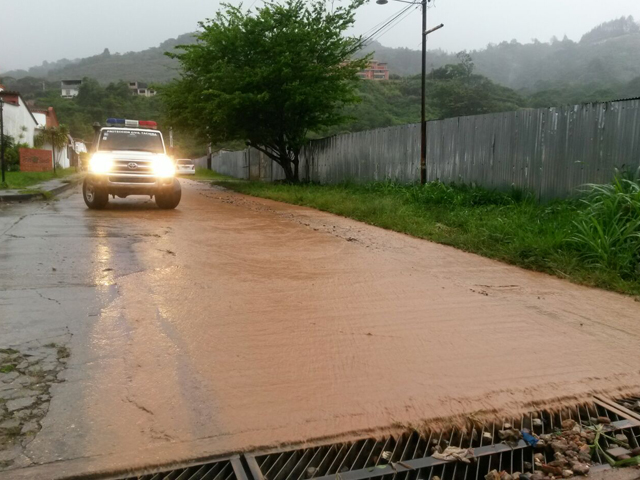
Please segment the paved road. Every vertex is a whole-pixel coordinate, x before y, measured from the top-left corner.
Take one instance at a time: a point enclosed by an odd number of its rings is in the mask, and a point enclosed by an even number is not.
[[[350,436],[473,412],[476,416],[512,413],[535,406],[582,400],[591,392],[623,393],[640,391],[640,304],[629,298],[578,286],[448,248],[312,210],[242,196],[185,180],[183,202],[176,211],[162,211],[143,199],[116,200],[106,211],[88,211],[77,191],[67,193],[57,202],[0,206],[0,346],[22,351],[53,344],[70,349],[69,359],[49,360],[52,369],[64,365],[50,389],[51,402],[40,430],[13,465],[29,467],[5,472],[6,478],[49,478],[58,475],[134,467],[320,438]]]

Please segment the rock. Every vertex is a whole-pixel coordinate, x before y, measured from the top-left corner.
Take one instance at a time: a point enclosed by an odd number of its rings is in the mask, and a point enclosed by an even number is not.
[[[515,471],[517,472],[513,472],[512,475],[513,480],[519,480],[521,475],[521,472]]]
[[[309,479],[314,478],[317,472],[317,468],[315,467],[310,467],[305,471],[305,475],[307,479]]]
[[[19,373],[15,371],[10,371],[12,372],[4,373],[0,373],[0,382],[6,383],[10,383],[17,379],[20,375]]]
[[[541,463],[543,463],[545,460],[544,455],[541,453],[536,453],[534,456],[534,461],[536,464]]]
[[[618,460],[627,460],[631,458],[631,456],[629,455],[622,455],[618,457],[615,458]]]
[[[631,456],[635,457],[636,456],[640,456],[640,447],[638,447],[631,450]]]
[[[533,467],[531,463],[529,462],[524,462],[523,467],[526,472],[531,471]]]
[[[20,422],[19,420],[15,418],[11,418],[0,423],[0,430],[7,430],[16,428],[20,426]]]
[[[36,402],[36,396],[32,397],[28,397],[11,400],[6,403],[7,410],[10,412],[23,409],[32,405]]]
[[[569,446],[566,440],[562,439],[558,439],[560,440],[555,440],[551,442],[551,448],[556,452],[564,453],[568,448]]]
[[[491,442],[493,441],[493,437],[491,433],[489,432],[484,432],[482,436],[483,440],[486,441]]]
[[[542,420],[538,418],[534,418],[532,421],[532,426],[535,427],[542,427],[543,425],[543,424]]]
[[[497,470],[493,470],[484,476],[485,480],[501,480],[501,477]]]
[[[561,426],[562,430],[571,430],[577,425],[575,421],[575,420],[570,419],[566,419],[562,421]]]
[[[562,476],[563,471],[562,467],[553,466],[549,464],[543,464],[539,466],[540,471],[541,470],[545,473],[550,474],[556,476]]]
[[[555,467],[563,468],[567,466],[568,462],[564,458],[562,459],[555,460],[551,462],[550,461],[548,465]]]
[[[512,425],[509,423],[505,423],[503,426],[503,430],[508,430],[512,429]]]
[[[597,417],[597,420],[596,418],[597,423],[605,425],[609,425],[611,422],[611,421],[608,417],[600,416],[602,417]]]
[[[574,475],[572,470],[563,470],[562,475],[564,478],[568,478]]]
[[[513,479],[512,475],[505,471],[502,471],[500,475],[500,480],[513,480]]]
[[[526,473],[521,473],[519,477],[519,480],[531,480],[530,478],[530,474]]]
[[[545,478],[543,474],[539,472],[535,472],[530,476],[530,480],[544,480],[544,478]]]
[[[580,475],[586,475],[588,474],[590,469],[589,465],[582,463],[574,463],[571,468],[574,473]]]
[[[28,421],[30,422],[25,423],[21,431],[21,434],[26,435],[24,434],[32,433],[36,433],[40,428],[37,422],[33,421]]]
[[[434,476],[433,475],[432,480],[441,480],[440,477],[436,476]]]
[[[616,434],[614,438],[619,442],[624,444],[629,445],[629,442],[627,436],[624,434]]]

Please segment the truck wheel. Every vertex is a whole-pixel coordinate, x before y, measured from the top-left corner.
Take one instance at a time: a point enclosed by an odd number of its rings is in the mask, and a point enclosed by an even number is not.
[[[159,208],[164,209],[175,209],[180,202],[181,198],[181,187],[180,182],[175,178],[172,188],[166,190],[158,193],[155,197],[156,203]]]
[[[103,189],[98,188],[92,183],[85,179],[83,183],[83,196],[85,203],[89,209],[103,209],[107,205],[108,201],[108,193]]]

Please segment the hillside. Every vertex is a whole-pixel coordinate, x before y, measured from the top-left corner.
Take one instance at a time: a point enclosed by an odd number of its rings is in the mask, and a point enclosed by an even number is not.
[[[613,85],[617,88],[640,76],[640,25],[631,17],[625,17],[601,24],[585,34],[579,42],[554,39],[546,43],[535,40],[530,43],[523,44],[513,41],[488,46],[484,49],[467,52],[472,56],[477,72],[500,84],[516,90],[532,92],[571,85],[597,87]],[[65,78],[94,78],[105,85],[111,82],[134,80],[160,83],[168,81],[177,75],[177,63],[165,56],[164,52],[171,50],[177,45],[193,42],[193,34],[186,34],[174,39],[167,40],[157,47],[138,52],[111,54],[107,48],[101,54],[79,60],[62,60],[25,70],[6,72],[3,77],[23,78],[29,76],[55,81]],[[403,48],[388,48],[375,41],[365,48],[364,53],[373,52],[378,61],[387,62],[392,73],[401,76],[418,74],[420,66],[420,51]],[[456,54],[432,49],[428,54],[428,65],[429,71],[456,62]]]

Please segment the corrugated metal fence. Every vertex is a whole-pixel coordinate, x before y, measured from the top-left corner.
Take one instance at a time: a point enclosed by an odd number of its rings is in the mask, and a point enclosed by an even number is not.
[[[542,199],[565,197],[585,183],[605,183],[611,181],[616,168],[638,168],[640,164],[640,99],[614,102],[529,110],[455,118],[428,122],[427,176],[429,181],[474,183],[485,187],[504,189],[513,186],[534,192]],[[420,138],[419,125],[406,125],[342,135],[313,141],[304,149],[300,169],[301,179],[324,183],[336,183],[350,180],[360,182],[391,180],[407,183],[419,181],[419,158]],[[239,152],[224,152],[214,158],[213,169],[221,173],[239,178],[271,181],[283,178],[282,169],[256,150]]]

